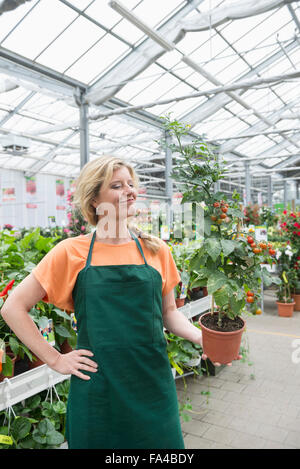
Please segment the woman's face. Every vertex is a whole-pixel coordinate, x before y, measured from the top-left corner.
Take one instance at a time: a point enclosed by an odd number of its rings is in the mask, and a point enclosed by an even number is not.
[[[134,215],[135,211],[134,205],[137,197],[137,191],[134,186],[134,182],[128,168],[124,166],[114,171],[111,180],[106,188],[101,187],[97,198],[94,200],[93,205],[96,209],[96,213],[101,217],[101,215],[108,215],[109,218],[123,219],[128,217]]]

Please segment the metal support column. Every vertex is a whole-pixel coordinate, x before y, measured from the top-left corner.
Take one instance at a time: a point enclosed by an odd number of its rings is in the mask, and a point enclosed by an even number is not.
[[[166,148],[165,159],[165,194],[167,198],[167,224],[170,230],[172,225],[173,219],[172,206],[173,184],[173,180],[171,179],[172,165],[172,152],[169,146],[171,143],[171,137],[169,132],[165,131]]]
[[[74,98],[79,108],[80,116],[80,169],[82,169],[85,164],[89,161],[89,121],[88,116],[89,108],[88,104],[85,100],[85,94],[77,88],[74,94]]]
[[[250,166],[249,162],[245,162],[245,182],[246,200],[246,205],[249,205],[251,202],[251,181]]]
[[[288,191],[287,181],[284,181],[283,197],[284,201],[283,199],[284,203],[284,208],[287,208],[287,189]]]
[[[270,176],[272,175],[268,176],[268,205],[271,209],[273,205],[272,198],[272,176]]]

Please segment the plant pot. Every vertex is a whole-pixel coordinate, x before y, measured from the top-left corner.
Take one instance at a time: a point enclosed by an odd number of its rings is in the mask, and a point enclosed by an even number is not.
[[[10,379],[10,378],[14,377],[14,375],[15,363],[17,358],[14,354],[10,352],[6,352],[7,355],[10,356],[10,357],[12,361],[12,375],[10,376],[2,375],[4,374],[0,373],[0,382],[1,382],[6,378]]]
[[[65,354],[73,351],[73,349],[69,344],[67,340],[67,338],[60,346],[60,350],[62,354]]]
[[[292,317],[293,315],[294,308],[295,302],[291,303],[283,303],[276,301],[276,302],[278,309],[278,315],[281,317]]]
[[[208,294],[207,287],[202,287],[203,293],[203,297],[208,296]]]
[[[201,328],[202,332],[203,348],[203,353],[208,356],[211,362],[216,362],[222,364],[226,364],[231,362],[238,357],[239,353],[242,336],[246,325],[245,321],[240,318],[243,324],[241,328],[237,330],[229,332],[223,332],[217,331],[210,329],[203,325],[203,319],[212,313],[204,313],[199,319],[199,324]]]
[[[175,299],[176,307],[178,308],[184,306],[185,302],[185,298],[177,298]]]
[[[293,294],[291,295],[295,302],[294,311],[300,311],[300,294]]]
[[[35,357],[36,359],[35,361],[29,362],[29,368],[30,370],[38,367],[39,366],[44,365],[45,363],[37,357]]]

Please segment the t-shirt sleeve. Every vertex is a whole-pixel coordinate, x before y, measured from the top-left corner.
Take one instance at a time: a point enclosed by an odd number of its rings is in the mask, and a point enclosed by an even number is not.
[[[164,256],[163,263],[164,263],[163,268],[163,281],[162,296],[166,295],[182,280],[176,266],[175,262],[172,256],[169,246],[163,241],[162,251],[163,249],[163,258]]]
[[[70,260],[67,247],[67,240],[63,240],[51,249],[42,259],[39,263],[32,271],[33,274],[40,283],[46,292],[45,296],[42,300],[47,303],[50,303],[63,310],[74,311],[74,305],[72,295],[72,293],[76,279],[76,267]]]

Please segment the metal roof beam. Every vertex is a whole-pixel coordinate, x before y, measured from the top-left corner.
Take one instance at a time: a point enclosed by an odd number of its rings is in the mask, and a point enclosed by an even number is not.
[[[250,89],[258,85],[269,85],[273,83],[280,82],[287,80],[295,79],[300,77],[300,70],[298,70],[290,73],[266,78],[258,78],[254,80],[240,81],[227,85],[221,85],[211,89],[194,93],[187,94],[182,96],[175,97],[138,105],[128,106],[110,111],[106,112],[101,112],[90,117],[91,120],[98,120],[115,115],[120,115],[129,112],[150,108],[158,105],[162,105],[171,103],[203,96],[209,94],[215,94],[224,93],[244,89]],[[274,125],[272,122],[268,125]],[[248,109],[252,109],[249,105]]]
[[[143,43],[138,46],[129,54],[90,87],[87,93],[86,99],[92,104],[100,105],[109,99],[122,89],[128,81],[133,79],[153,63],[167,51],[161,46],[148,37]],[[203,0],[190,0],[162,26],[156,31],[169,42],[178,42],[184,35],[180,30],[178,23],[180,19],[188,14],[203,2]],[[113,86],[112,83],[118,83]]]
[[[219,95],[211,98],[203,104],[183,116],[181,120],[190,123],[192,126],[206,119],[215,113],[227,104],[233,101],[229,96],[223,95]],[[256,76],[266,68],[279,59],[283,56],[283,52],[281,49],[270,57],[262,62],[252,70],[243,75],[240,79],[241,80],[247,79]],[[300,46],[296,37],[293,41],[286,45],[285,50],[289,52]]]
[[[29,83],[34,83],[37,87],[37,91],[45,89],[50,91],[53,93],[73,98],[74,91],[77,87],[83,93],[87,88],[85,84],[53,70],[40,64],[36,63],[31,60],[17,54],[2,47],[0,47],[0,69],[3,73],[17,77]]]
[[[34,91],[31,91],[13,110],[7,113],[7,115],[1,120],[0,121],[0,127],[1,127],[9,121],[14,115],[18,114],[18,113],[23,106],[36,94]]]

